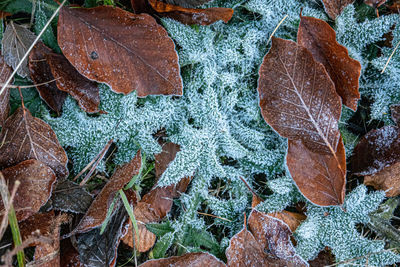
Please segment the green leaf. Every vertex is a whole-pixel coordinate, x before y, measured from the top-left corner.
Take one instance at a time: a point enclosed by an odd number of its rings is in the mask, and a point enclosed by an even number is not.
[[[37,5],[35,16],[35,20],[34,29],[36,34],[38,35],[44,27],[46,24],[49,18],[46,14],[43,9],[43,2],[39,1]],[[41,37],[42,41],[48,46],[58,53],[62,53],[58,45],[57,40],[54,33],[52,28],[51,27],[47,27],[47,28]]]
[[[172,232],[168,232],[159,239],[155,245],[152,251],[153,258],[155,259],[164,258],[166,255],[166,253],[169,248],[172,244],[174,239],[174,235]]]
[[[113,201],[109,207],[107,211],[106,217],[101,226],[100,235],[102,235],[108,224],[112,216],[113,210],[114,212],[114,208],[117,198],[118,197],[114,197]]]
[[[174,231],[174,230],[170,224],[169,220],[164,223],[152,223],[146,224],[146,227],[147,229],[158,237],[160,237],[166,234]]]

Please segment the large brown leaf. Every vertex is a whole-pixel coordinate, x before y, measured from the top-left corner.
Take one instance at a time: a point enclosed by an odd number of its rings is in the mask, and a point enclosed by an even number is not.
[[[182,267],[201,267],[205,266],[214,267],[225,267],[226,265],[214,256],[210,254],[202,252],[195,253],[188,253],[181,256],[175,256],[167,258],[152,260],[147,261],[138,267],[163,267],[167,266]]]
[[[280,212],[269,213],[268,215],[272,217],[274,217],[282,221],[286,224],[287,224],[291,231],[294,232],[301,223],[303,221],[306,219],[306,216],[303,214],[284,210]]]
[[[227,22],[233,17],[234,10],[229,8],[213,8],[201,9],[187,8],[176,5],[169,4],[158,0],[148,0],[151,6],[159,15],[169,17],[181,22],[182,23],[192,25],[192,24],[205,25],[209,25],[219,20]]]
[[[43,163],[34,159],[30,159],[22,162],[12,167],[1,170],[9,186],[10,193],[14,184],[18,179],[21,183],[18,189],[13,203],[18,221],[24,220],[39,211],[40,207],[45,204],[50,197],[53,185],[56,181],[56,177],[53,171]],[[3,212],[4,208],[3,204],[1,203],[0,211]]]
[[[400,129],[395,126],[386,126],[382,128],[368,132],[360,141],[354,149],[351,161],[351,169],[354,174],[363,175],[372,175],[395,163],[400,161]]]
[[[297,186],[304,196],[314,204],[322,206],[339,205],[343,204],[345,192],[346,173],[345,150],[341,138],[336,152],[336,156],[316,153],[308,149],[300,140],[294,141],[288,140],[288,150],[286,158],[287,165],[291,175]]]
[[[282,136],[294,140],[303,140],[305,145],[316,153],[335,154],[340,135],[338,128],[338,122],[341,111],[341,99],[337,94],[333,83],[322,64],[315,61],[312,55],[306,48],[291,41],[273,37],[271,49],[264,59],[259,71],[259,80],[258,89],[262,114],[267,123],[272,127]]]
[[[61,112],[63,104],[67,95],[65,92],[59,90],[56,85],[56,81],[48,82],[54,80],[54,76],[52,75],[50,67],[46,60],[47,54],[52,53],[51,49],[46,46],[41,42],[38,42],[33,49],[29,55],[29,66],[30,76],[32,80],[35,84],[43,84],[36,87],[41,98],[45,101],[48,106],[59,114]]]
[[[8,118],[0,134],[0,140],[2,140],[3,144],[0,148],[0,166],[5,167],[12,166],[22,161],[29,159],[36,159],[42,162],[51,168],[56,173],[57,177],[62,178],[68,176],[68,170],[66,166],[68,161],[67,155],[59,143],[54,132],[48,124],[41,120],[32,116],[28,109],[21,107],[12,115]]]
[[[101,225],[106,218],[107,212],[114,198],[115,194],[127,184],[131,180],[133,176],[138,174],[140,170],[141,166],[141,154],[139,150],[135,157],[129,162],[121,166],[117,167],[114,173],[108,182],[97,196],[82,219],[72,233],[81,233],[86,232]]]
[[[182,95],[183,86],[178,63],[178,58],[173,41],[168,36],[166,30],[162,27],[150,16],[146,14],[135,15],[119,8],[106,6],[88,9],[84,8],[61,8],[58,24],[58,42],[65,56],[80,73],[90,79],[109,84],[115,92],[127,94],[136,89],[138,97],[163,94],[168,95]]]
[[[62,91],[68,92],[73,98],[77,100],[80,107],[85,111],[89,113],[94,113],[99,111],[98,107],[100,103],[100,99],[99,90],[96,82],[89,80],[78,72],[63,55],[55,54],[56,53],[47,54],[47,62],[50,67],[52,75],[57,79],[56,83],[58,88]]]
[[[9,100],[10,98],[10,92],[8,88],[6,88],[4,92],[0,95],[0,127],[2,127],[4,123],[8,116],[10,108]],[[0,83],[4,83],[12,73],[12,69],[5,63],[4,59],[0,54]]]
[[[285,263],[281,266],[309,266],[301,257],[297,255],[294,247],[291,241],[292,232],[287,224],[280,220],[254,209],[249,216],[248,226],[255,239],[260,244],[262,248],[268,250],[268,252],[273,258],[278,259],[280,263]]]
[[[358,90],[359,84],[359,79],[361,72],[361,66],[359,62],[349,57],[348,50],[337,42],[335,31],[325,21],[315,18],[301,16],[300,24],[298,29],[297,40],[299,44],[307,48],[312,54],[315,60],[323,64],[335,85],[336,91],[341,97],[344,104],[355,111],[357,108],[357,102],[360,98],[360,94]]]
[[[354,0],[322,0],[326,12],[331,19],[336,19],[337,16],[340,15],[340,14],[346,6],[354,2]]]

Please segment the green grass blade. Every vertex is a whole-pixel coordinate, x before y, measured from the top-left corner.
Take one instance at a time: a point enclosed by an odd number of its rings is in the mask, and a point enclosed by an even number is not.
[[[125,194],[122,189],[118,191],[119,192],[125,208],[128,213],[128,214],[130,218],[135,231],[136,241],[139,242],[139,237],[138,235],[139,231],[136,219],[135,218],[132,207],[131,207],[127,198]]]

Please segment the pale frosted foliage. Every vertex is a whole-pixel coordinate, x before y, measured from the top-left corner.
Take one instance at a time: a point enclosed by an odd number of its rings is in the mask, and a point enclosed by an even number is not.
[[[343,208],[339,207],[323,208],[309,205],[307,211],[307,219],[298,228],[295,233],[297,244],[297,252],[304,258],[308,260],[315,258],[322,249],[326,246],[331,248],[337,262],[349,260],[360,257],[358,260],[351,261],[351,264],[365,265],[367,263],[372,266],[380,266],[394,263],[400,260],[399,256],[384,249],[384,242],[379,240],[370,240],[361,236],[356,229],[356,224],[365,224],[369,222],[368,214],[376,209],[385,196],[383,191],[367,193],[367,188],[363,185],[356,187],[346,198]]]

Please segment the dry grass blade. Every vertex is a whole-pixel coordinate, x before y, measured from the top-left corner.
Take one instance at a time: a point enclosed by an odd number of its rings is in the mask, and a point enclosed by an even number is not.
[[[0,226],[0,238],[1,240],[7,228],[8,222],[8,214],[10,210],[12,204],[18,188],[21,182],[17,181],[14,184],[14,186],[10,197],[9,194],[8,187],[5,181],[3,174],[0,172],[0,194],[5,207],[5,209],[2,220]]]

